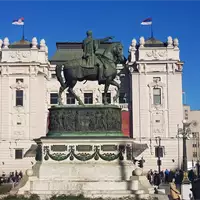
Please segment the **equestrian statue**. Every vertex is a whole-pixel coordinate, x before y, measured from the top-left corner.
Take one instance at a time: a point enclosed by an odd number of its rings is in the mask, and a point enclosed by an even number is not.
[[[84,105],[80,97],[76,95],[73,89],[77,82],[78,81],[98,81],[99,84],[105,85],[104,90],[103,101],[105,105],[108,104],[106,96],[110,85],[116,86],[118,90],[115,98],[118,98],[120,85],[114,80],[117,75],[117,64],[125,64],[126,60],[123,54],[123,48],[121,44],[113,42],[112,43],[108,43],[108,47],[102,52],[98,51],[101,42],[106,42],[113,39],[113,37],[107,37],[103,39],[93,39],[92,35],[92,31],[87,31],[87,38],[83,40],[83,57],[78,58],[69,60],[62,64],[58,64],[56,67],[56,74],[57,78],[61,85],[59,90],[58,99],[58,104],[62,106],[62,100],[61,96],[63,91],[67,88],[69,93],[72,94],[79,103],[79,105]],[[64,74],[65,82],[62,76],[62,70]]]

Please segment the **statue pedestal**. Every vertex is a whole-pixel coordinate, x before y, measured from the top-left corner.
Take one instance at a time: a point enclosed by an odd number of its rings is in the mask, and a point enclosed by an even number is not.
[[[55,138],[45,137],[37,140],[36,141],[38,145],[37,157],[38,161],[33,168],[33,174],[28,171],[29,179],[23,187],[19,188],[18,194],[23,194],[27,191],[42,195],[65,194],[74,194],[72,195],[82,194],[86,196],[100,196],[104,195],[118,196],[131,195],[131,190],[126,189],[129,182],[132,172],[135,167],[131,159],[132,143],[130,139],[120,137],[84,138],[86,137],[78,138]]]
[[[121,109],[115,106],[93,106],[58,106],[50,108],[49,125],[49,130],[47,137],[43,137],[35,140],[38,146],[36,156],[37,163],[32,168],[27,171],[27,176],[24,176],[22,180],[15,189],[18,194],[31,193],[38,194],[44,198],[56,194],[76,195],[81,194],[87,197],[106,197],[115,198],[129,196],[133,197],[137,196],[142,198],[146,197],[143,190],[139,190],[138,180],[129,180],[135,167],[132,160],[133,156],[137,156],[147,148],[147,145],[138,144],[134,143],[132,139],[123,136],[121,132]]]

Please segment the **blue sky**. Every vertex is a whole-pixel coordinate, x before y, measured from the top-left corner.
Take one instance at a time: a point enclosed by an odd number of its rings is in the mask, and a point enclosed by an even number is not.
[[[123,42],[124,48],[124,52],[127,56],[128,48],[133,38],[139,39],[140,36],[149,37],[150,33],[149,27],[140,25],[142,20],[150,16],[153,18],[154,37],[165,42],[168,36],[176,37],[179,39],[181,60],[185,62],[184,66],[183,81],[183,89],[186,93],[186,103],[190,105],[192,109],[200,109],[200,66],[199,62],[200,54],[200,10],[200,2],[178,1],[177,2],[171,1],[162,2],[158,1],[106,1],[38,1],[9,1],[7,2],[1,2],[1,15],[0,22],[1,26],[0,33],[0,38],[8,37],[11,43],[20,40],[22,32],[21,27],[12,25],[12,20],[21,17],[25,17],[25,33],[26,39],[30,40],[35,36],[39,40],[44,38],[49,48],[49,58],[53,55],[56,49],[56,42],[75,41],[82,41],[85,36],[85,32],[89,29],[93,30],[93,36],[99,38],[109,36],[115,36],[115,40]]]

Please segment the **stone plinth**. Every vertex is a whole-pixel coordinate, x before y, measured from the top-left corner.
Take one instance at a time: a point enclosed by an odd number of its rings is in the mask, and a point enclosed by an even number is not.
[[[49,131],[47,135],[49,137],[56,137],[79,136],[118,136],[123,135],[121,131],[121,109],[117,106],[110,105],[106,106],[98,105],[76,106],[78,105],[73,106],[54,106],[49,109]]]
[[[135,167],[132,161],[132,151],[133,141],[127,138],[119,137],[101,137],[91,138],[82,137],[68,138],[70,137],[62,138],[55,138],[45,137],[36,140],[38,147],[36,158],[38,160],[36,164],[33,168],[33,174],[28,170],[29,179],[24,186],[19,189],[18,193],[22,194],[26,191],[41,195],[50,194],[48,195],[57,194],[83,194],[86,196],[102,196],[102,190],[106,196],[106,194],[112,196],[112,195],[122,197],[131,195],[131,191],[127,189],[132,173]]]

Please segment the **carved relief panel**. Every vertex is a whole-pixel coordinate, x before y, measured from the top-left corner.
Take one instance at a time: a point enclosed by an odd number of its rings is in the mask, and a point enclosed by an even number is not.
[[[23,61],[24,62],[29,60],[30,58],[30,51],[11,51],[9,56],[9,60],[12,62]]]
[[[159,136],[163,136],[164,132],[165,132],[165,128],[164,113],[163,111],[155,111],[157,112],[152,112],[151,120],[152,126],[151,125],[152,129],[152,136],[154,137]]]

